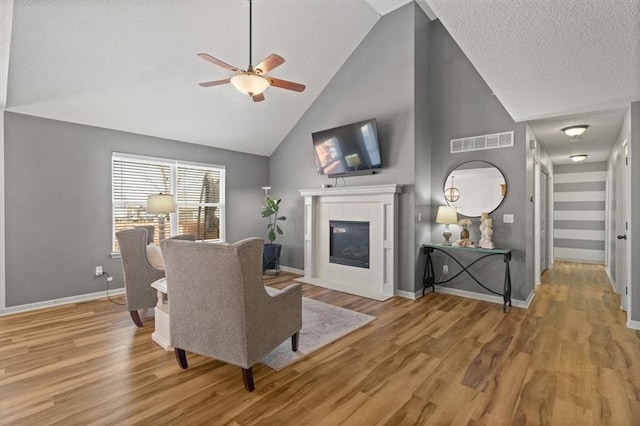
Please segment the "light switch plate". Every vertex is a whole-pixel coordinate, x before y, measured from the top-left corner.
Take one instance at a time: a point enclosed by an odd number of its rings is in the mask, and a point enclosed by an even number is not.
[[[508,223],[510,224],[514,223],[514,215],[512,214],[504,214],[503,217],[503,223]]]

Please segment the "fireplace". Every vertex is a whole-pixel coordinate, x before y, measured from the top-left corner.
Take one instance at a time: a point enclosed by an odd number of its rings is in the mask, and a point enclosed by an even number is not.
[[[369,228],[371,223],[358,221],[337,221],[331,220],[329,228],[330,235],[329,254],[329,262],[333,263],[356,267],[369,269],[370,247],[369,241],[370,237]]]
[[[394,296],[398,290],[398,250],[396,237],[398,229],[398,198],[403,186],[395,184],[385,184],[354,187],[323,188],[303,189],[299,191],[305,197],[304,230],[304,276],[296,280],[299,281],[347,293],[382,301]],[[369,223],[369,228],[364,233],[369,242],[362,267],[334,263],[334,259],[330,259],[331,247],[336,251],[336,241],[332,242],[331,224],[348,221]]]

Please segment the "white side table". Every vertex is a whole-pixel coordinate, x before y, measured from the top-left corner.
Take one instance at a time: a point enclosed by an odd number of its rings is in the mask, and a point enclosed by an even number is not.
[[[167,302],[167,285],[166,278],[162,278],[155,281],[150,285],[157,290],[157,296],[158,300],[154,310],[155,312],[155,330],[152,334],[151,339],[167,351],[174,350],[170,343],[169,306]]]

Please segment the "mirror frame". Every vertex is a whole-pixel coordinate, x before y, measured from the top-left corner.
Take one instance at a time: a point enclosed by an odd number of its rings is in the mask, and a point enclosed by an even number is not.
[[[447,206],[451,206],[450,202],[444,196],[444,190],[445,192],[447,182],[451,174],[461,166],[465,164],[476,162],[482,162],[487,164],[491,166],[497,170],[501,175],[505,183],[505,193],[500,203],[491,210],[486,213],[491,213],[498,209],[504,202],[509,192],[508,183],[506,177],[500,168],[499,168],[494,164],[488,161],[482,160],[469,160],[459,163],[451,168],[450,168],[445,177],[442,188],[443,197]],[[459,211],[458,214],[465,217],[472,218],[480,217],[480,215],[474,216],[469,216]]]

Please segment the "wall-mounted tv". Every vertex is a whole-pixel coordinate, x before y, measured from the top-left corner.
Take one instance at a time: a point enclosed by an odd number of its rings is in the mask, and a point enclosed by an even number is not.
[[[355,123],[312,133],[313,146],[318,174],[333,177],[337,177],[368,174],[372,174],[381,169],[381,163],[376,120],[370,119]]]

